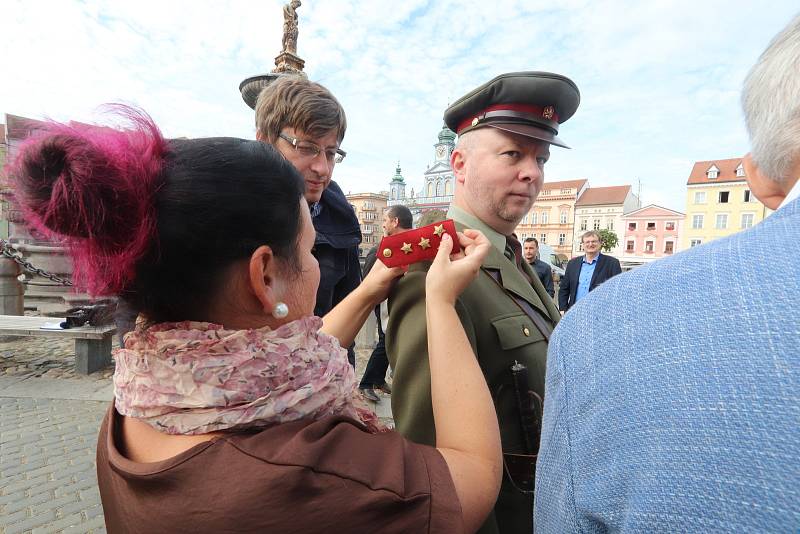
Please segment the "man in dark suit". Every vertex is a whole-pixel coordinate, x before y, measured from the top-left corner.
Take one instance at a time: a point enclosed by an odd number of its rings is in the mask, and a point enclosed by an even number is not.
[[[386,301],[375,307],[379,339],[369,359],[359,386],[363,396],[372,402],[379,403],[380,398],[373,389],[379,389],[385,393],[391,394],[391,388],[386,382],[385,378],[389,363],[385,347],[385,330],[388,317],[388,309]],[[385,236],[390,236],[413,228],[413,215],[407,207],[402,205],[393,205],[386,210],[383,217],[382,228]],[[366,277],[376,261],[378,245],[375,245],[367,254],[362,276]]]
[[[585,254],[574,258],[568,262],[565,274],[560,283],[559,292],[559,307],[562,312],[566,312],[578,301],[599,285],[614,276],[621,273],[621,267],[619,262],[616,258],[601,254],[601,240],[597,231],[589,230],[582,235],[581,240]]]
[[[523,256],[525,260],[532,268],[544,286],[548,294],[552,297],[554,297],[553,275],[551,266],[546,262],[542,261],[539,257],[539,252],[538,239],[531,237],[524,239],[523,246]]]

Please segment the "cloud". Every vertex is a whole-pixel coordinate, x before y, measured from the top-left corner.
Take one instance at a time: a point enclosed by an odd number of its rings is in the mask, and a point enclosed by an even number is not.
[[[748,149],[738,101],[742,78],[771,38],[798,10],[791,0],[772,2],[769,8],[750,2],[659,0],[649,2],[569,0],[559,2],[522,0],[405,1],[306,0],[301,7],[298,49],[310,78],[326,84],[346,107],[349,126],[344,146],[349,155],[334,175],[346,192],[386,190],[398,159],[409,186],[419,190],[426,166],[433,161],[433,148],[446,105],[499,73],[517,70],[550,70],[571,76],[581,88],[582,103],[577,115],[562,127],[562,135],[575,149],[555,151],[546,171],[548,179],[588,178],[593,185],[633,184],[641,178],[644,200],[685,210],[685,182],[694,161],[738,156]],[[241,79],[271,70],[280,46],[283,20],[281,0],[165,2],[49,1],[33,3],[12,0],[4,3],[4,42],[14,44],[14,52],[4,55],[4,83],[0,85],[0,111],[35,117],[89,120],[100,103],[121,100],[138,104],[151,113],[169,136],[230,135],[253,138],[253,116],[237,92]]]

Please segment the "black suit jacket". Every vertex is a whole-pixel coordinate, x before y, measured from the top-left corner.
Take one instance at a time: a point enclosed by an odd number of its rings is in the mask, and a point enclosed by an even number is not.
[[[581,255],[570,260],[567,265],[564,277],[560,280],[559,295],[559,307],[561,311],[566,311],[574,304],[579,281],[579,277],[584,257],[585,256]],[[598,257],[594,272],[590,282],[589,292],[605,281],[616,275],[621,273],[621,267],[619,261],[614,257],[605,255],[601,253]]]

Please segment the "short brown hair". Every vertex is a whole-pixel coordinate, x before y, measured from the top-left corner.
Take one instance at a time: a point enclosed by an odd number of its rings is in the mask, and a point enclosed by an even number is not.
[[[257,131],[268,141],[274,144],[283,128],[289,127],[314,138],[324,137],[332,131],[336,131],[339,143],[343,139],[346,128],[346,116],[341,104],[324,86],[301,77],[284,75],[275,80],[260,91],[255,108],[255,122]]]
[[[597,231],[593,230],[589,230],[582,234],[581,239],[581,243],[583,243],[586,237],[589,236],[595,236],[601,243],[602,245],[602,239],[600,235]]]

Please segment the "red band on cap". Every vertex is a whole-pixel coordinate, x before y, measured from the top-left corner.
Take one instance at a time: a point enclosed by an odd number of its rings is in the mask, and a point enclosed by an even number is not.
[[[539,118],[558,123],[558,116],[555,112],[553,106],[539,106],[524,104],[516,104],[511,103],[507,104],[496,104],[488,107],[480,112],[470,116],[463,120],[457,127],[456,132],[459,133],[464,129],[472,125],[475,118],[479,119],[486,113],[497,111],[512,111],[522,113],[527,113]]]

